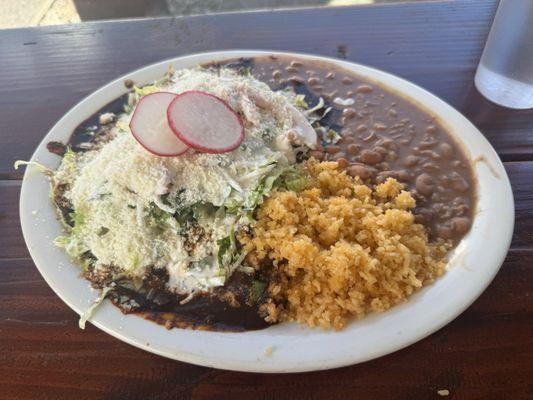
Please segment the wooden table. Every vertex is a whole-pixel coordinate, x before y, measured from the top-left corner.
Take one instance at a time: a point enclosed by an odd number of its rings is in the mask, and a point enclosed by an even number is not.
[[[533,399],[533,245],[533,111],[511,111],[493,105],[482,99],[472,86],[474,74],[498,1],[425,2],[353,7],[243,13],[196,17],[104,22],[55,27],[8,30],[0,32],[0,399],[168,399],[184,398],[337,399],[439,398],[437,390],[448,389],[452,399],[492,398]],[[498,276],[482,296],[457,319],[433,335],[401,351],[364,364],[323,372],[287,375],[262,375],[222,371],[172,361],[131,347],[89,325],[84,332],[77,328],[78,317],[51,291],[37,271],[25,247],[19,226],[18,203],[22,172],[12,170],[14,159],[27,159],[51,126],[74,104],[100,86],[126,72],[162,59],[201,51],[235,48],[270,49],[306,52],[348,59],[389,71],[425,87],[466,114],[488,138],[505,163],[515,194],[517,218],[511,250]]]

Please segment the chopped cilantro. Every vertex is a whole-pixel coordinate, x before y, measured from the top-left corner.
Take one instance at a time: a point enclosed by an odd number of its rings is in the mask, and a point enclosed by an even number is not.
[[[147,214],[150,224],[159,230],[163,230],[165,227],[167,219],[172,216],[171,214],[159,208],[154,202],[150,202],[149,206],[147,210]]]
[[[267,286],[267,283],[260,281],[254,280],[251,285],[250,287],[249,298],[253,303],[257,302],[259,299],[263,294]]]
[[[185,192],[185,188],[182,188],[176,191],[167,193],[160,196],[161,200],[162,203],[168,206],[175,208],[179,207],[183,202],[184,200]]]
[[[229,236],[224,238],[217,241],[218,248],[217,257],[217,261],[220,268],[223,268],[225,264],[224,263],[224,257],[228,250],[230,250],[231,246],[231,240]]]

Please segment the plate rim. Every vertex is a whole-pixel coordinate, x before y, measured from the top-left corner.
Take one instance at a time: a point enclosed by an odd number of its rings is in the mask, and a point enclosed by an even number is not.
[[[494,161],[506,192],[508,220],[499,254],[493,268],[469,299],[464,301],[444,318],[439,318],[428,327],[417,334],[412,334],[409,339],[402,339],[394,345],[384,346],[379,350],[371,351],[364,356],[348,355],[341,359],[320,360],[304,363],[294,362],[282,365],[233,361],[228,362],[193,352],[182,352],[170,354],[150,344],[142,343],[136,338],[123,332],[119,333],[100,321],[98,314],[90,321],[100,329],[117,338],[141,349],[170,358],[199,365],[232,370],[254,372],[299,372],[328,369],[364,362],[399,350],[419,341],[440,329],[458,316],[476,300],[492,281],[502,265],[510,245],[514,224],[514,201],[509,179],[499,157],[491,145],[478,129],[459,112],[435,95],[423,88],[398,76],[358,63],[310,54],[290,52],[261,50],[232,49],[223,51],[201,52],[167,59],[147,65],[122,75],[92,92],[68,110],[48,132],[32,155],[31,160],[34,160],[43,144],[48,140],[48,136],[55,132],[67,118],[77,112],[89,100],[101,95],[114,85],[142,72],[175,63],[180,63],[204,57],[216,61],[240,57],[267,55],[273,54],[323,60],[351,70],[357,69],[356,73],[368,73],[372,75],[384,77],[390,81],[378,82],[387,89],[397,91],[397,87],[392,87],[390,80],[396,85],[400,83],[419,92],[419,94],[437,101],[441,107],[456,114],[478,135],[480,140],[489,146],[489,152]],[[56,286],[56,282],[50,280],[45,267],[36,261],[35,251],[30,244],[30,217],[23,211],[27,208],[24,202],[28,192],[29,170],[24,173],[19,204],[20,216],[24,239],[33,260],[40,273],[57,296],[79,315],[79,309]],[[411,94],[399,91],[401,95],[412,99]],[[440,110],[430,110],[430,112],[439,116]]]

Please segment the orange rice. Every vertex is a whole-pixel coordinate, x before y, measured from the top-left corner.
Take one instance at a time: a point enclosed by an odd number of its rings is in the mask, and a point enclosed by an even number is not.
[[[337,163],[309,161],[306,168],[311,178],[306,189],[298,193],[291,191],[278,191],[266,200],[258,212],[258,220],[251,235],[239,237],[246,250],[259,260],[269,258],[274,266],[276,279],[271,282],[268,289],[271,298],[260,308],[268,321],[296,321],[326,328],[342,329],[350,317],[360,318],[373,311],[381,312],[405,300],[418,289],[445,272],[445,255],[451,244],[441,241],[429,243],[425,228],[415,222],[411,209],[415,207],[415,200],[397,181],[391,178],[372,189],[339,169]]]

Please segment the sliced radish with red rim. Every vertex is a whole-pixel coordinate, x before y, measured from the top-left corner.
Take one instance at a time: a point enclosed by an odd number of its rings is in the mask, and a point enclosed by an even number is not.
[[[189,147],[175,135],[169,126],[167,118],[167,109],[176,96],[176,94],[167,92],[156,92],[148,95],[141,98],[136,107],[129,125],[132,133],[135,138],[145,149],[154,154],[160,156],[176,156],[185,152]]]
[[[197,150],[208,153],[219,153],[228,152],[238,147],[244,139],[244,129],[241,119],[225,101],[209,93],[201,91],[187,91],[176,96],[169,105],[167,112],[168,124],[177,137],[189,146]]]

